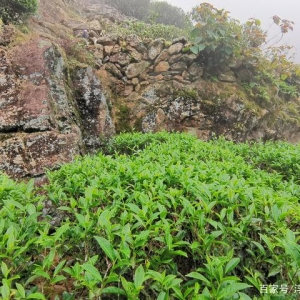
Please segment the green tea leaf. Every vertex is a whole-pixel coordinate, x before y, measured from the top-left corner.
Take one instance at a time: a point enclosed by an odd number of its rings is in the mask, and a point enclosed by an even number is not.
[[[9,274],[10,271],[4,261],[2,261],[1,264],[1,271],[5,279],[6,278],[7,278]]]
[[[197,279],[202,281],[210,285],[210,281],[207,279],[201,274],[197,272],[192,272],[188,274],[185,276]]]
[[[94,279],[99,280],[97,281],[102,282],[102,277],[100,273],[97,268],[96,269],[93,265],[86,263],[82,265],[82,268],[88,272],[88,273],[92,275]]]
[[[110,260],[115,261],[117,257],[116,256],[114,248],[112,246],[109,241],[104,238],[99,236],[95,236],[94,238],[96,239],[99,245],[104,252],[110,259]]]
[[[125,291],[119,288],[115,287],[107,287],[103,289],[102,288],[101,294],[113,294],[125,296],[127,295]]]
[[[225,268],[225,273],[229,273],[230,272],[239,264],[240,260],[240,258],[234,258],[230,260],[227,264]]]
[[[226,288],[221,288],[218,294],[217,300],[225,299],[227,297],[231,297],[237,292],[241,290],[243,290],[252,286],[249,285],[244,283],[240,283],[236,282],[236,283],[230,285],[225,287]]]
[[[40,293],[33,293],[29,295],[28,294],[27,299],[37,299],[46,300],[45,296]]]
[[[136,270],[134,276],[134,284],[137,289],[141,287],[142,287],[142,285],[145,279],[145,273],[142,265],[140,265]]]
[[[167,294],[163,291],[162,290],[158,296],[157,300],[167,300]]]

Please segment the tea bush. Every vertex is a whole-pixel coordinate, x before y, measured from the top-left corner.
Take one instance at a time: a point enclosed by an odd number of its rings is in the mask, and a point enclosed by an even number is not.
[[[104,25],[106,31],[107,31],[114,35],[119,36],[125,37],[131,34],[135,34],[141,37],[155,39],[162,38],[168,41],[171,41],[176,38],[184,36],[186,37],[189,36],[189,31],[170,25],[157,24],[157,23],[150,24],[140,21],[129,21],[124,24],[126,25],[118,26],[115,24]]]
[[[192,299],[288,299],[298,299],[297,289],[300,283],[299,206],[300,187],[299,182],[299,146],[285,143],[269,143],[237,144],[220,139],[204,142],[185,134],[134,134],[120,134],[107,146],[106,153],[80,158],[56,171],[48,173],[49,184],[41,190],[35,191],[31,182],[27,185],[15,183],[4,176],[0,176],[0,215],[1,249],[0,296],[4,299]],[[41,202],[47,203],[43,210]]]

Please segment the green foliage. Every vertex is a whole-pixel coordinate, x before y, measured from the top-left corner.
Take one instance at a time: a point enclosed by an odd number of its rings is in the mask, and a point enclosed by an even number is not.
[[[269,103],[280,98],[287,100],[298,97],[299,93],[299,86],[298,82],[300,74],[300,67],[289,60],[288,54],[292,47],[286,46],[277,46],[277,44],[282,38],[284,34],[293,29],[293,22],[281,19],[277,16],[273,16],[273,22],[280,28],[279,39],[276,39],[277,35],[267,40],[268,33],[261,28],[261,21],[251,18],[245,24],[241,24],[236,20],[229,17],[229,12],[224,10],[220,10],[208,3],[203,3],[193,9],[191,16],[196,23],[195,27],[191,32],[191,37],[193,41],[193,46],[189,49],[199,56],[206,68],[207,75],[218,75],[223,69],[227,70],[231,67],[230,63],[233,61],[238,63],[234,70],[240,69],[246,69],[249,73],[248,78],[244,78],[242,83],[251,96],[255,98]]]
[[[174,98],[182,98],[186,99],[197,100],[199,97],[198,93],[196,89],[179,89],[174,92]]]
[[[127,16],[136,18],[139,20],[144,22],[158,25],[159,24],[175,27],[178,32],[178,28],[184,30],[190,30],[192,26],[191,20],[185,12],[180,8],[172,5],[165,1],[136,0],[111,0],[107,3],[113,6],[121,12]],[[157,36],[162,38],[164,36]],[[159,28],[163,28],[161,25]]]
[[[145,38],[149,38],[153,39],[162,38],[168,41],[171,41],[176,38],[183,36],[189,36],[189,31],[170,25],[157,24],[155,23],[151,25],[147,23],[139,21],[130,21],[120,26],[114,24],[104,25],[105,30],[110,33],[115,35],[125,37],[131,34],[135,34],[141,37]]]
[[[33,183],[17,184],[1,174],[0,179],[0,256],[1,260],[0,283],[0,299],[43,299],[54,297],[65,299],[107,299],[274,299],[269,295],[260,294],[262,285],[299,285],[300,253],[299,238],[300,146],[283,143],[269,143],[237,144],[221,139],[205,142],[184,134],[144,134],[134,133],[117,136],[110,144],[107,156],[100,152],[97,156],[81,158],[55,172],[48,172],[49,183],[39,195],[34,193]],[[286,296],[282,292],[275,296],[277,300]],[[298,294],[289,294],[290,299],[297,299]],[[47,202],[46,208],[42,209],[42,200]]]
[[[70,67],[74,67],[75,64],[75,67],[79,63],[91,66],[95,66],[95,59],[92,51],[88,51],[88,50],[84,41],[78,42],[78,40],[73,41],[71,40],[65,39],[62,43],[61,45],[64,49],[68,57],[68,61],[70,65]]]
[[[191,32],[191,38],[193,39],[194,45],[191,49],[193,53],[197,54],[201,53],[201,58],[205,64],[209,67],[218,65],[220,67],[225,64],[235,55],[240,51],[241,27],[238,22],[239,21],[230,18],[227,11],[214,8],[210,3],[202,3],[192,11],[192,19],[197,23],[195,27]]]
[[[46,298],[40,293],[32,286],[28,288],[25,294],[25,279],[28,279],[28,274],[34,270],[30,256],[39,253],[38,237],[40,236],[40,230],[49,226],[44,223],[37,220],[41,214],[42,205],[40,199],[33,194],[33,182],[29,182],[27,185],[23,184],[17,184],[0,173],[0,259],[1,263],[0,280],[0,295],[1,299],[6,300],[12,299],[13,294],[15,299],[44,299]]]
[[[166,40],[170,41],[181,36],[186,36],[188,35],[188,31],[184,30],[172,25],[166,25],[155,23],[151,25],[143,22],[129,22],[128,27],[126,31],[130,34],[134,34],[133,33],[145,38],[150,38],[154,39],[158,38],[162,38]]]
[[[121,0],[109,0],[107,4],[111,5],[116,8],[122,13],[130,17],[132,17],[136,18],[140,20],[144,20],[147,19],[149,9],[150,5],[150,0],[125,0],[127,1]]]
[[[1,2],[0,13],[0,17],[4,23],[15,22],[19,22],[30,15],[35,13],[37,9],[38,5],[38,4],[37,0],[2,0]]]

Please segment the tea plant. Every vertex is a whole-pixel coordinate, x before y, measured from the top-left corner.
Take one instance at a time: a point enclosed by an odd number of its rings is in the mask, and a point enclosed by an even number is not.
[[[49,184],[39,191],[35,191],[32,184],[16,184],[2,174],[0,178],[1,252],[0,295],[5,299],[226,299],[285,299],[284,288],[300,285],[299,206],[300,187],[299,182],[299,146],[281,142],[269,143],[237,144],[220,139],[204,142],[185,134],[170,134],[164,132],[156,134],[127,133],[116,136],[102,154],[80,158],[56,171],[48,173]],[[266,291],[277,285],[278,293],[273,296]],[[298,294],[288,291],[289,299],[297,299]],[[42,203],[48,204],[43,209]]]
[[[120,26],[113,24],[108,24],[104,25],[105,30],[113,35],[125,37],[132,34],[135,34],[141,37],[155,39],[162,38],[168,41],[171,41],[176,38],[184,36],[188,38],[190,28],[185,29],[179,28],[173,25],[166,25],[158,23],[152,23],[152,24],[140,21],[128,21]]]

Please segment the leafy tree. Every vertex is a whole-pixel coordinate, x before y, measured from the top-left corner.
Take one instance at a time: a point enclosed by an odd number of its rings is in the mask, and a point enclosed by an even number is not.
[[[165,1],[153,1],[155,2],[151,2],[150,7],[149,15],[148,17],[150,21],[167,25],[172,25],[184,29],[188,26],[191,26],[191,22],[186,13],[180,8],[172,5]]]
[[[236,54],[241,51],[242,27],[238,21],[229,17],[229,12],[222,9],[220,10],[208,3],[201,3],[198,7],[194,8],[191,15],[194,22],[198,22],[193,30],[192,29],[191,36],[195,45],[191,49],[191,51],[197,54],[199,53],[203,61],[209,67],[214,66],[218,66],[218,68],[227,62]]]
[[[0,17],[3,21],[6,24],[10,22],[18,22],[23,19],[36,12],[38,5],[37,0],[1,0],[0,15]]]
[[[231,64],[238,66],[244,66],[250,74],[247,78],[242,79],[242,84],[250,95],[263,101],[268,101],[280,97],[287,99],[298,97],[299,93],[300,67],[292,62],[291,63],[289,52],[292,47],[278,44],[284,35],[291,30],[293,30],[293,22],[274,16],[273,19],[274,25],[279,26],[280,33],[268,38],[268,33],[261,28],[261,22],[256,19],[250,19],[244,24],[230,17],[228,11],[218,9],[208,3],[203,3],[193,9],[191,16],[192,20],[196,23],[194,28],[191,32],[191,36],[193,44],[191,51],[198,55],[200,60],[206,68],[206,73],[213,75],[217,75],[221,72],[229,69]],[[236,77],[239,77],[238,67],[235,67]]]

